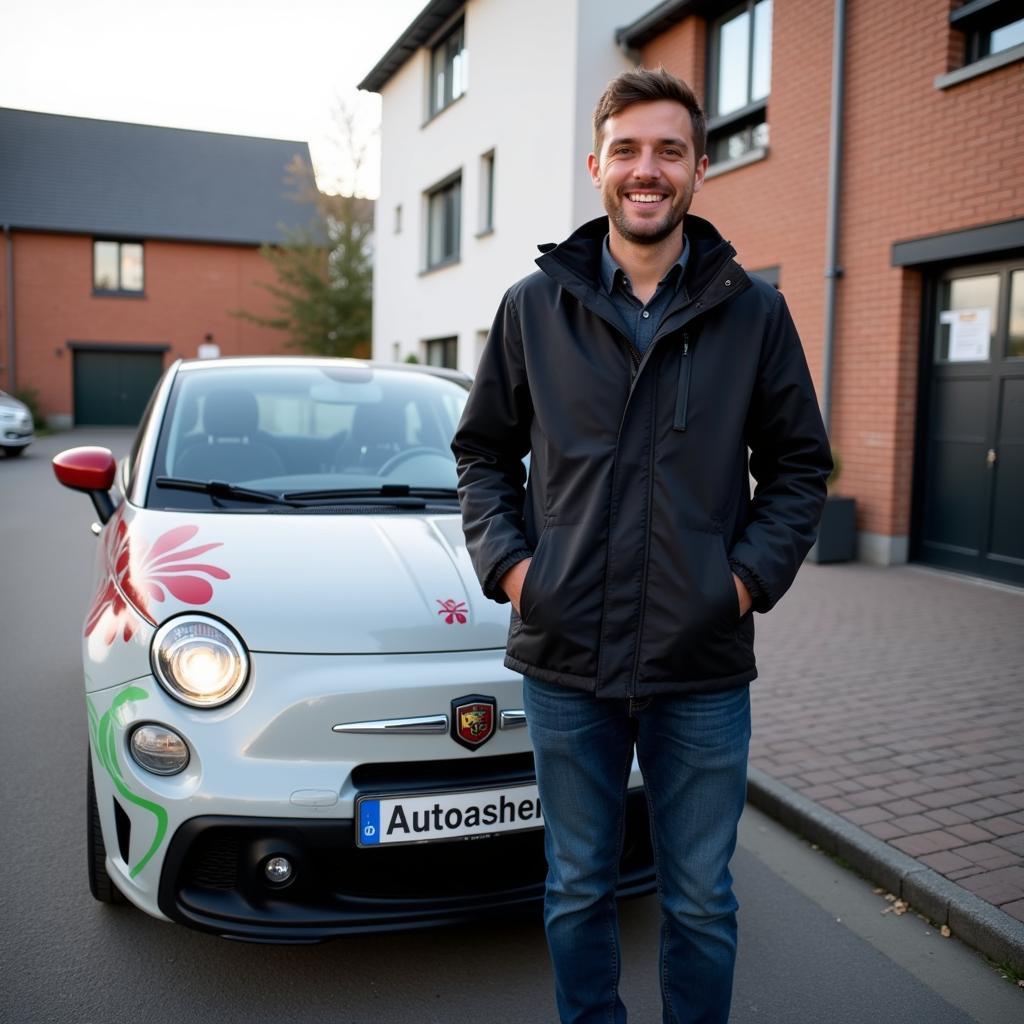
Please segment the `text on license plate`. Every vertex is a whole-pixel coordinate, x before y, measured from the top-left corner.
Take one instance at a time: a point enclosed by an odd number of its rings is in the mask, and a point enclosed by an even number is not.
[[[384,797],[363,797],[358,800],[358,823],[357,842],[359,847],[483,835],[543,827],[543,821],[537,786],[533,784],[480,790]]]

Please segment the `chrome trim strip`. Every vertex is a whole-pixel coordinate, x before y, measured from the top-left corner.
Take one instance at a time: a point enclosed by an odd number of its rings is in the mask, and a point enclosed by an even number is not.
[[[527,724],[525,711],[521,709],[513,709],[500,711],[500,718],[499,725],[500,729],[513,729],[525,727]]]
[[[424,734],[447,733],[449,725],[448,715],[433,715],[410,718],[344,723],[333,726],[332,731],[338,733],[373,734],[389,733],[402,734]]]

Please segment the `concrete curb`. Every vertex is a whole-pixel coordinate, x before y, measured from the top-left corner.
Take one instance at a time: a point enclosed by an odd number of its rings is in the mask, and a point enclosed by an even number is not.
[[[840,856],[862,874],[878,883],[939,925],[948,925],[953,935],[998,963],[1008,965],[1018,972],[1024,972],[1024,925],[945,877],[776,780],[751,764],[748,769],[748,799],[753,805],[830,853]]]

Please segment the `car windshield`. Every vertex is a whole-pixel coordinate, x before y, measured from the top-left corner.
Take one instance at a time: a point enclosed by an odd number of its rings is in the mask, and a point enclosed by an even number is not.
[[[265,512],[311,503],[360,498],[453,497],[457,481],[455,461],[449,447],[468,395],[468,383],[414,370],[341,363],[337,364],[185,367],[177,374],[159,435],[146,503],[149,508],[232,509]],[[246,492],[266,492],[267,500],[255,500]],[[272,500],[285,494],[293,505]]]

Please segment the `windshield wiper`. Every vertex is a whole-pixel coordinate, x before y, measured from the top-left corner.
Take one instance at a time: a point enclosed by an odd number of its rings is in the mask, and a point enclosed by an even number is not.
[[[367,488],[338,488],[285,492],[281,497],[287,501],[329,501],[340,500],[345,501],[369,498],[376,499],[397,499],[408,498],[457,500],[457,492],[455,488],[432,487],[421,487],[404,484],[385,484],[379,487]]]
[[[215,498],[223,498],[267,504],[290,505],[294,504],[286,497],[277,493],[243,487],[223,481],[214,480],[206,481],[169,477],[157,477],[154,482],[157,487],[205,493]]]

